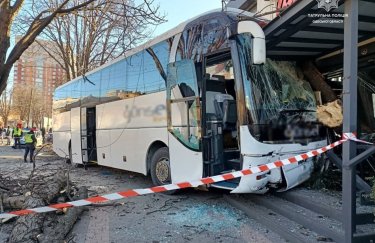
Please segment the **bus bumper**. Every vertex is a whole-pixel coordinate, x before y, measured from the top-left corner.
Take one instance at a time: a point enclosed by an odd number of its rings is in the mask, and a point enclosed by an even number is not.
[[[240,181],[239,186],[230,192],[233,193],[253,193],[262,194],[267,192],[270,187],[278,188],[281,192],[292,188],[302,183],[310,178],[311,173],[313,169],[313,159],[308,159],[307,161],[303,161],[297,164],[293,164],[274,169],[270,171],[260,173],[251,175],[243,176]],[[252,158],[252,162],[255,162],[258,158]],[[260,160],[265,161],[263,156]],[[249,166],[244,166],[244,168],[249,168]],[[285,181],[282,179],[285,178]]]
[[[295,143],[285,144],[270,144],[262,143],[255,139],[250,133],[248,126],[240,126],[240,143],[242,158],[242,168],[245,169],[289,158],[325,146],[327,142],[325,139],[318,141],[311,142],[305,145]],[[234,193],[266,193],[270,187],[281,190],[287,190],[300,184],[309,178],[313,169],[314,160],[311,158],[304,161],[288,165],[268,171],[256,174],[244,176],[241,179],[237,187],[230,192]]]

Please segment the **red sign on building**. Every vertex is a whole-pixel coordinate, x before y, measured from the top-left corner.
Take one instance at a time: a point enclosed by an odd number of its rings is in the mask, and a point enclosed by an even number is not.
[[[285,8],[290,6],[298,0],[278,0],[277,3],[277,9]]]

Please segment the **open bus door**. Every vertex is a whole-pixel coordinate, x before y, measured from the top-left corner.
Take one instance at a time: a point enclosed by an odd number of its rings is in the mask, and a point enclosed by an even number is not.
[[[86,142],[85,144],[87,149],[87,153],[86,158],[87,156],[87,162],[97,162],[96,133],[96,109],[97,108],[93,107],[91,108],[87,108],[86,111]],[[84,141],[83,139],[82,142]]]
[[[201,142],[201,108],[197,80],[197,76],[193,60],[181,60],[168,65],[167,92],[167,106],[168,126],[169,154],[171,173],[171,179],[173,183],[189,180],[202,179],[203,171],[202,155],[200,146]]]
[[[71,109],[71,141],[70,150],[72,161],[73,163],[78,164],[83,164],[82,159],[82,143],[81,138],[82,140],[81,131],[81,109],[82,108],[79,107]]]

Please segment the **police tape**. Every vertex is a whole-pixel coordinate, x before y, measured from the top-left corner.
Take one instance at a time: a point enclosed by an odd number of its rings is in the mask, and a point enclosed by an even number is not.
[[[252,167],[250,168],[215,176],[203,178],[198,180],[165,185],[142,189],[135,189],[99,196],[92,197],[85,199],[63,203],[54,204],[42,207],[19,210],[0,214],[0,219],[9,218],[39,213],[46,213],[73,207],[87,206],[96,203],[102,203],[121,199],[143,195],[187,188],[192,187],[197,187],[201,185],[214,183],[259,173],[264,172],[287,165],[294,164],[307,159],[320,155],[333,148],[349,140],[370,144],[372,144],[365,141],[357,139],[356,135],[353,133],[344,133],[342,139],[324,147],[305,153],[299,155],[258,166]]]
[[[343,139],[349,140],[357,142],[366,144],[371,145],[373,145],[373,143],[365,141],[366,140],[362,140],[357,138],[355,133],[344,133],[343,135]]]

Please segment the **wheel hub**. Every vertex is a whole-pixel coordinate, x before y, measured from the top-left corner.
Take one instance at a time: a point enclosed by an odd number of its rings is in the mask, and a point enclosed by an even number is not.
[[[168,159],[164,158],[163,157],[156,165],[156,175],[158,179],[161,183],[166,183],[168,181],[169,175],[169,163]]]

